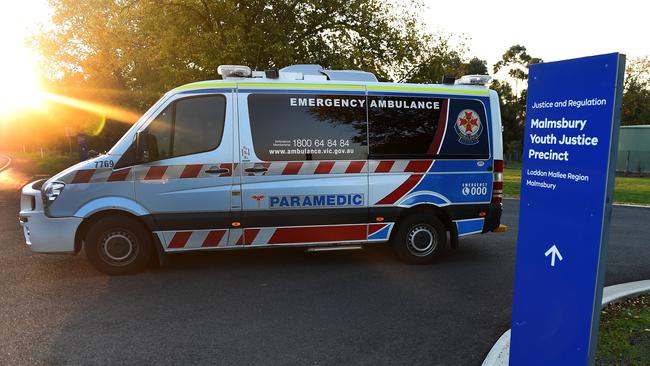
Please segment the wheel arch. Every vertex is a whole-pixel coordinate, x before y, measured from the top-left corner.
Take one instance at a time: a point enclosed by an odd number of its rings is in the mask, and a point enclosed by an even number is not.
[[[139,216],[129,211],[120,209],[108,208],[110,209],[100,210],[96,211],[83,219],[76,232],[75,237],[74,250],[76,255],[81,250],[83,242],[89,228],[96,222],[104,217],[115,216],[123,216],[140,223],[145,227],[150,234],[153,242],[159,246],[161,245],[157,236],[152,233],[154,230],[154,224],[150,216]]]
[[[450,234],[450,244],[454,247],[457,245],[458,237],[457,229],[455,224],[451,219],[449,215],[443,207],[430,203],[420,203],[402,210],[396,220],[395,227],[391,232],[391,241],[404,218],[417,214],[431,214],[439,220]]]

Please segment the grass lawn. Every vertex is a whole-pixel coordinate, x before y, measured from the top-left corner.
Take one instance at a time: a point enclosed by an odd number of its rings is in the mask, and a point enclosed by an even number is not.
[[[602,312],[596,362],[597,365],[650,365],[650,294],[629,300],[622,303],[609,305]]]
[[[615,177],[615,186],[614,201],[620,203],[630,203],[650,205],[650,178],[628,177]],[[510,163],[504,171],[504,195],[507,197],[519,197],[521,180],[521,164]]]

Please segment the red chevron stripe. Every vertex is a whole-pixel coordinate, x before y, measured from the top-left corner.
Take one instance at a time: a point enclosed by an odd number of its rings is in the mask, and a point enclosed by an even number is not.
[[[119,170],[113,171],[107,179],[108,182],[117,181],[124,181],[127,177],[131,169],[132,168],[126,168]]]
[[[315,174],[329,174],[331,171],[335,163],[333,162],[320,162],[317,167],[314,173]]]
[[[182,232],[176,232],[172,238],[168,247],[169,248],[183,248],[187,243],[192,233],[191,231],[184,231]]]
[[[201,164],[194,164],[192,165],[186,165],[184,169],[180,176],[180,178],[196,178],[200,172],[203,165]]]
[[[390,172],[391,169],[395,162],[396,161],[381,161],[377,166],[375,170],[375,173],[386,173]]]
[[[368,236],[369,236],[377,232],[387,226],[389,224],[382,224],[370,223],[368,227]]]
[[[282,173],[282,175],[294,175],[298,174],[299,171],[303,164],[303,162],[289,162],[285,167]]]
[[[345,172],[346,174],[350,174],[359,173],[361,172],[366,162],[364,161],[353,161],[351,162],[350,162]]]
[[[202,247],[217,247],[222,239],[226,232],[226,230],[213,230],[208,233],[202,244]]]
[[[376,203],[378,204],[392,204],[402,197],[418,184],[424,175],[422,174],[413,174],[403,183],[396,189],[381,200]]]
[[[80,170],[76,171],[75,175],[71,182],[72,184],[81,183],[88,183],[91,179],[96,169],[83,169],[85,170]]]
[[[244,241],[243,245],[252,245],[253,242],[258,234],[260,230],[261,229],[244,229]]]
[[[144,180],[151,180],[162,179],[167,169],[167,166],[153,166],[151,167],[150,167],[146,174],[144,178]]]
[[[404,171],[407,172],[412,172],[417,173],[426,172],[430,166],[432,162],[431,160],[417,160],[415,161],[410,161],[407,165]]]

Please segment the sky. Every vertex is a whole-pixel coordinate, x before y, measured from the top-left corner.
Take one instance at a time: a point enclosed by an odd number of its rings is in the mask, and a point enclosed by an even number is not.
[[[475,56],[487,60],[490,71],[492,66],[511,45],[518,44],[525,46],[531,56],[541,58],[547,62],[577,57],[616,52],[624,53],[628,58],[632,58],[650,55],[650,0],[587,1],[579,0],[548,0],[535,2],[507,0],[478,1],[474,0],[448,1],[436,1],[430,0],[425,2],[430,8],[422,16],[430,31],[440,30],[446,33],[450,33],[458,38],[462,36],[470,38],[468,44],[470,49],[469,56]]]

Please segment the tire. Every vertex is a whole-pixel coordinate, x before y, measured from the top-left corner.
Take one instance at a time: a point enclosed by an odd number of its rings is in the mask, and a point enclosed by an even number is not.
[[[439,219],[431,214],[414,214],[403,218],[399,224],[395,235],[392,239],[393,248],[400,260],[407,263],[414,264],[427,264],[432,262],[441,255],[447,244],[447,234],[444,226]]]
[[[87,231],[84,241],[84,250],[88,259],[97,270],[110,275],[123,275],[136,273],[142,271],[151,261],[154,250],[151,235],[142,224],[134,219],[123,216],[108,216],[97,220]]]

